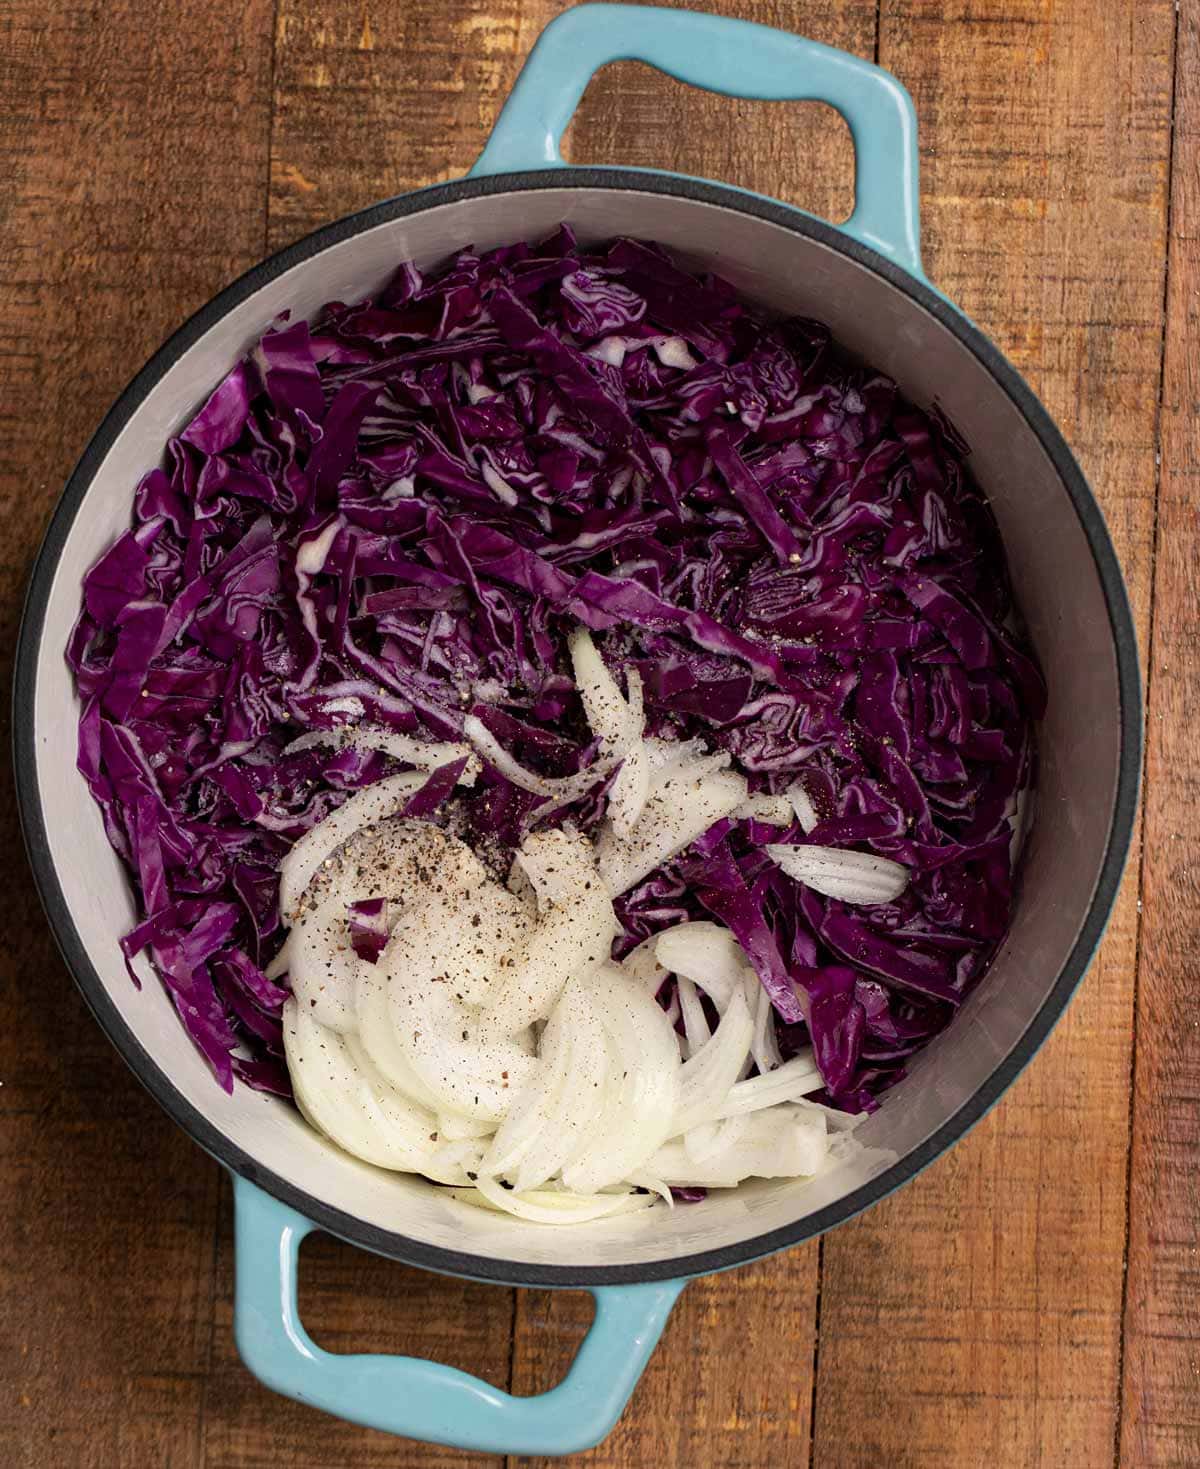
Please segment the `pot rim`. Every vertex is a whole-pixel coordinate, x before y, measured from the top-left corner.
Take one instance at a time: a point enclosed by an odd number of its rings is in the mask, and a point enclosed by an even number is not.
[[[1134,625],[1119,565],[1102,513],[1071,450],[1036,396],[995,345],[938,291],[836,227],[781,202],[735,188],[670,173],[624,168],[555,167],[534,171],[458,180],[397,196],[330,223],[253,266],[189,318],[151,357],[120,395],[88,443],[56,506],[32,568],[17,646],[13,696],[14,758],[20,820],[38,891],[62,957],[97,1021],[139,1080],[176,1123],[220,1163],[311,1219],[317,1227],[379,1254],[435,1271],[502,1284],[583,1288],[699,1275],[743,1264],[820,1235],[876,1203],[932,1163],[991,1109],[1041,1047],[1087,970],[1115,900],[1134,826],[1141,759],[1141,685]],[[1035,433],[1066,489],[1084,532],[1101,582],[1117,661],[1120,737],[1117,783],[1104,858],[1085,919],[1057,979],[1018,1042],[967,1102],[916,1149],[900,1158],[876,1179],[804,1219],[743,1241],[678,1258],[615,1266],[563,1266],[504,1260],[438,1247],[396,1231],[382,1230],[290,1184],[236,1145],[186,1099],[121,1017],[80,938],[51,857],[36,772],[35,696],[38,661],[52,581],[63,546],[93,481],[116,439],[152,388],[191,346],[220,319],[288,269],[357,234],[388,222],[459,200],[545,189],[566,188],[652,193],[695,200],[750,214],[831,248],[879,275],[947,328],[978,360]]]

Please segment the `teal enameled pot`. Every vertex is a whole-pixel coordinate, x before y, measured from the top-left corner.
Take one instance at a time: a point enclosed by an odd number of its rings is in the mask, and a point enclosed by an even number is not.
[[[55,513],[32,579],[18,657],[15,719],[19,791],[29,851],[48,914],[69,966],[102,1026],[155,1098],[236,1180],[236,1337],[246,1365],[272,1388],[335,1414],[402,1435],[496,1453],[563,1454],[598,1442],[616,1422],[687,1278],[740,1265],[819,1234],[877,1201],[936,1158],[992,1106],[1045,1039],[1089,963],[1113,901],[1134,818],[1140,746],[1139,686],[1133,629],[1115,557],[1099,509],[1064,441],[1028,387],[990,342],[923,277],[919,251],[916,123],[908,94],[891,75],[850,55],[757,25],[686,11],[595,4],[568,10],[541,35],[477,165],[467,178],[395,198],[323,229],[254,268],[190,320],[135,377],[88,447]],[[567,219],[585,243],[626,233],[660,241],[690,265],[714,269],[769,308],[821,318],[847,347],[895,378],[913,401],[939,404],[972,446],[971,467],[996,508],[1019,601],[1047,676],[1051,702],[1040,731],[1038,789],[1013,929],[989,976],[862,1131],[864,1156],[813,1182],[766,1181],[690,1205],[557,1230],[467,1208],[421,1180],[371,1169],[323,1142],[289,1105],[242,1088],[225,1096],[186,1037],[161,986],[130,984],[116,940],[135,920],[131,892],[75,763],[76,698],[62,657],[85,571],[128,521],[131,491],[153,455],[283,307],[301,313],[373,291],[405,257],[427,265],[469,242],[481,248],[547,234]],[[314,1227],[401,1261],[486,1282],[591,1289],[597,1315],[566,1381],[544,1395],[519,1399],[447,1366],[419,1359],[329,1354],[312,1343],[297,1314],[297,1246]],[[850,123],[856,155],[856,208],[840,228],[760,195],[667,172],[565,166],[558,143],[590,76],[608,61],[637,58],[693,85],[744,98],[823,100]]]

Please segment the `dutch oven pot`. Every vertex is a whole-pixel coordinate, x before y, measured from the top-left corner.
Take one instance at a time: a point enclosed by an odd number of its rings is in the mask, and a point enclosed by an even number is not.
[[[542,34],[471,176],[392,199],[321,230],[248,272],[190,320],[139,373],[104,421],[69,482],[36,563],[20,642],[16,694],[17,763],[24,828],[40,891],[67,963],[106,1033],[167,1112],[235,1176],[237,1253],[235,1332],[244,1362],[270,1387],[335,1414],[415,1438],[501,1453],[562,1453],[594,1444],[616,1423],[686,1279],[760,1258],[823,1232],[880,1199],[936,1158],[992,1106],[1042,1043],[1085,971],[1113,901],[1134,818],[1140,741],[1140,703],[1134,634],[1116,559],[1100,511],[1063,439],[1026,384],[982,334],[925,280],[919,257],[916,125],[909,96],[891,75],[850,55],[757,25],[682,11],[590,4],[566,12]],[[157,452],[283,308],[310,314],[328,299],[355,299],[379,287],[402,258],[428,266],[468,243],[483,248],[546,235],[566,219],[585,243],[626,233],[662,242],[689,266],[714,269],[768,308],[823,319],[844,345],[893,377],[917,404],[939,403],[972,447],[971,465],[998,517],[1020,605],[1047,677],[1051,701],[1041,731],[1037,798],[1012,931],[986,979],[859,1133],[868,1149],[858,1163],[811,1182],[762,1181],[693,1205],[565,1228],[543,1227],[455,1204],[424,1180],[373,1170],[324,1142],[289,1105],[242,1087],[225,1096],[184,1032],[161,985],[132,986],[116,941],[136,919],[129,886],[75,763],[76,697],[62,656],[86,570],[128,521],[132,488]],[[387,1257],[488,1283],[590,1289],[597,1315],[565,1382],[544,1395],[518,1399],[447,1366],[419,1359],[327,1354],[311,1341],[297,1316],[297,1247],[317,1227]],[[565,166],[558,143],[592,73],[616,59],[638,59],[693,85],[740,97],[829,102],[850,123],[856,155],[856,208],[842,228],[750,192],[665,172]]]

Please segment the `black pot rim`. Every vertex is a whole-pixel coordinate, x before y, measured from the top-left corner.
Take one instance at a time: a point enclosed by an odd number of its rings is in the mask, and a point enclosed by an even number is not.
[[[1032,391],[994,344],[931,287],[835,227],[774,200],[684,176],[618,168],[557,168],[452,182],[396,197],[330,224],[254,266],[193,315],[147,362],[114,404],[85,450],[55,509],[31,574],[18,643],[14,681],[14,748],[20,818],[35,880],[58,946],[91,1011],[137,1077],[172,1118],[219,1162],[309,1218],[319,1228],[374,1252],[435,1271],[504,1284],[585,1288],[695,1276],[736,1266],[810,1239],[849,1219],[913,1178],[986,1114],[1031,1060],[1062,1013],[1089,965],[1115,900],[1135,820],[1141,757],[1141,687],[1134,626],[1118,562],[1100,508],[1064,439]],[[1015,1047],[964,1105],[924,1142],[867,1185],[794,1224],[730,1245],[672,1259],[614,1266],[561,1266],[502,1260],[441,1247],[366,1223],[292,1185],[237,1146],[187,1100],[126,1024],[109,996],[80,938],[52,861],[37,781],[34,718],[37,663],[53,576],[69,531],[104,458],[138,406],[179,357],[224,315],[292,266],[377,225],[463,199],[554,188],[631,191],[688,198],[747,213],[819,242],[870,269],[934,317],[974,354],[1035,433],[1069,494],[1097,567],[1113,636],[1118,674],[1121,743],[1117,787],[1104,861],[1085,921],[1053,987]]]

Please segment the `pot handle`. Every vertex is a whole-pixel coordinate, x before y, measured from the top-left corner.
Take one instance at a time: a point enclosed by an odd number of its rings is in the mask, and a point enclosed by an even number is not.
[[[477,176],[565,166],[558,145],[593,73],[613,60],[640,60],[690,85],[732,96],[768,100],[814,100],[833,105],[850,126],[856,157],[855,208],[843,230],[917,276],[923,276],[920,259],[917,125],[910,94],[892,74],[849,53],[763,25],[712,14],[650,6],[598,3],[579,5],[559,15],[541,32],[471,174]]]
[[[496,1454],[555,1455],[577,1452],[599,1443],[615,1425],[640,1377],[685,1280],[594,1288],[595,1318],[565,1379],[548,1393],[519,1398],[454,1368],[420,1358],[326,1352],[313,1342],[300,1322],[297,1298],[297,1265],[300,1242],[317,1227],[307,1218],[235,1174],[235,1336],[242,1361],[268,1388],[348,1420],[417,1440]]]

